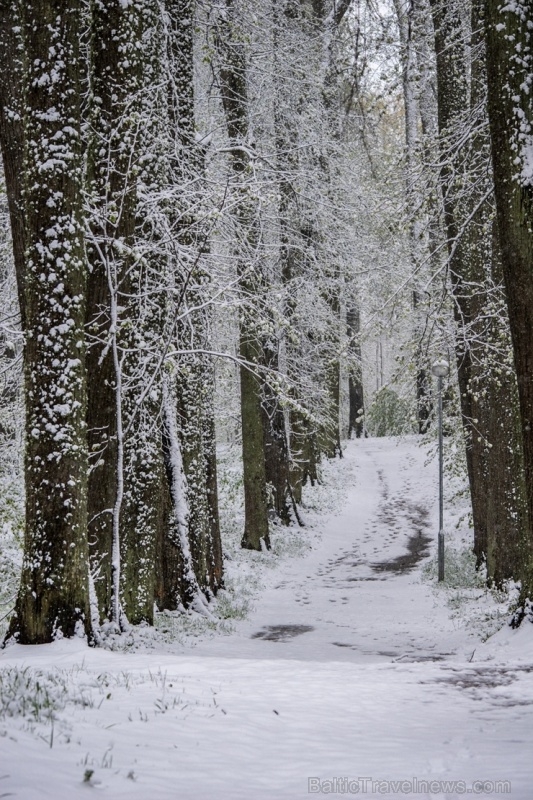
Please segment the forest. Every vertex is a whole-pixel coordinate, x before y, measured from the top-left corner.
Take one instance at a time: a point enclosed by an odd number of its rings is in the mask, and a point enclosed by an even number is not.
[[[238,460],[244,501],[241,548],[268,554],[273,530],[305,525],[301,492],[320,483],[324,463],[342,458],[346,439],[413,435],[428,443],[436,439],[436,385],[431,364],[444,357],[452,367],[444,390],[446,469],[468,478],[473,552],[490,586],[512,581],[520,588],[512,620],[515,627],[533,620],[533,9],[529,0],[92,0],[0,0],[0,139],[4,171],[0,175],[0,483],[0,613],[5,643],[41,644],[81,635],[93,646],[135,625],[153,625],[155,615],[165,611],[208,615],[226,577],[219,509],[221,448],[232,446]]]

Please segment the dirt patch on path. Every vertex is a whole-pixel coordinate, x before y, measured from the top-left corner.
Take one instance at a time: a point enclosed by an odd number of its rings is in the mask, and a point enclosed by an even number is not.
[[[269,641],[286,642],[291,640],[297,636],[314,630],[313,626],[298,624],[288,625],[275,625],[267,626],[262,630],[252,634],[251,638],[256,639],[260,639]]]
[[[414,531],[407,543],[407,553],[393,558],[372,564],[372,569],[377,572],[407,573],[413,570],[427,554],[433,539],[427,533],[429,519],[429,512],[423,505],[411,502],[403,498],[394,498],[386,504],[379,514],[380,523],[393,527],[400,515],[406,518]]]

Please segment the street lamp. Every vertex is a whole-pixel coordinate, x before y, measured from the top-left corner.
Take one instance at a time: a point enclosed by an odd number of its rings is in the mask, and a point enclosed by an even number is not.
[[[439,445],[439,522],[438,545],[438,582],[444,581],[444,541],[443,518],[443,431],[442,396],[443,378],[447,377],[449,373],[449,364],[445,359],[439,359],[432,366],[432,374],[438,378],[438,423]]]

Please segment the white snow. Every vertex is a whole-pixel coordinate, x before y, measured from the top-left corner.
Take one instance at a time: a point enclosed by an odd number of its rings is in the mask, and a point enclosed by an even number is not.
[[[288,558],[258,553],[228,562],[229,576],[253,579],[260,567],[262,587],[247,618],[235,621],[229,633],[205,635],[194,646],[188,641],[164,647],[155,636],[133,653],[87,648],[80,639],[36,647],[13,646],[0,654],[0,794],[29,800],[97,797],[134,800],[289,800],[322,794],[395,798],[405,796],[455,798],[467,793],[484,798],[501,796],[524,800],[532,797],[533,761],[533,627],[528,623],[515,632],[506,626],[483,644],[477,631],[449,607],[452,590],[439,590],[421,574],[427,558],[397,561],[420,543],[417,536],[428,534],[435,549],[436,468],[414,438],[400,443],[386,438],[348,443],[344,459],[333,465],[348,492],[344,503],[332,489],[331,502],[337,506],[327,517],[306,511],[314,526],[292,534],[301,541],[300,555]],[[490,595],[480,589],[463,592],[492,613]],[[456,513],[447,502],[448,527]]]

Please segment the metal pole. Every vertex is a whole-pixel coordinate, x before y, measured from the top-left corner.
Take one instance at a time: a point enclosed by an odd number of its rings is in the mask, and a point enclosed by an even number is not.
[[[444,541],[443,518],[443,423],[442,394],[443,378],[438,376],[438,417],[439,439],[439,522],[438,545],[438,582],[444,581]]]

